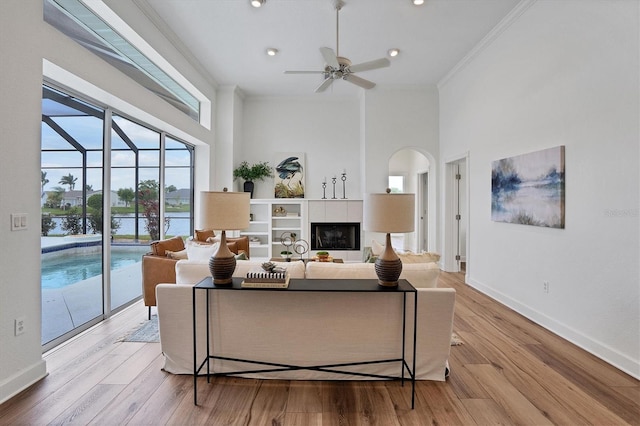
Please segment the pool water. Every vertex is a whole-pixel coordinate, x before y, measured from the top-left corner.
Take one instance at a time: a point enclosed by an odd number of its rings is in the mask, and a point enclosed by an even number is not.
[[[62,288],[77,282],[91,278],[102,274],[102,252],[93,252],[95,253],[78,254],[78,253],[42,259],[41,264],[42,277],[40,286],[44,289],[53,289]],[[111,254],[111,270],[122,268],[140,262],[142,254],[147,251],[145,250],[140,252],[129,250],[118,251],[114,250]]]

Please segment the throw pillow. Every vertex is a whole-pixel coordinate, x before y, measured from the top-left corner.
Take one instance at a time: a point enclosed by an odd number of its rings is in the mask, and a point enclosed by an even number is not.
[[[371,257],[373,256],[372,252],[371,247],[366,246],[363,250],[363,263],[368,263],[370,258]]]
[[[196,230],[194,231],[195,235],[195,240],[203,242],[207,242],[207,239],[210,238],[215,237],[215,234],[213,230]]]
[[[227,246],[231,252],[232,251],[235,254],[239,253],[238,252],[238,246],[236,241],[232,242],[227,242]]]
[[[239,254],[238,254],[235,256],[236,260],[248,260],[248,259],[245,252],[243,251]]]
[[[213,256],[217,251],[220,243],[208,244],[199,244],[192,241],[186,247],[188,259],[195,261],[201,261],[208,262],[211,256]]]
[[[385,246],[386,245],[382,244],[375,240],[372,240],[372,242],[371,251],[374,256],[379,256],[384,252]]]
[[[219,235],[212,237],[208,237],[206,240],[207,243],[211,243],[220,242],[221,240],[221,235]]]
[[[180,259],[188,259],[187,249],[185,248],[184,250],[178,251],[172,251],[166,250],[165,252],[167,257],[173,259],[179,260]]]
[[[164,240],[154,241],[150,243],[151,250],[154,255],[162,256],[166,256],[166,251],[182,251],[185,247],[183,239],[179,236],[177,236],[172,238]]]

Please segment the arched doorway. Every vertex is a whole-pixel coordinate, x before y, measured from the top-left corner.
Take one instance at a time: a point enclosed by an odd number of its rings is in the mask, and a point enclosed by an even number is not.
[[[418,252],[423,251],[435,251],[436,247],[436,185],[435,160],[429,153],[417,148],[407,148],[396,151],[389,159],[389,187],[399,192],[416,193],[415,232],[403,236],[402,241],[397,240],[393,242],[394,247]]]

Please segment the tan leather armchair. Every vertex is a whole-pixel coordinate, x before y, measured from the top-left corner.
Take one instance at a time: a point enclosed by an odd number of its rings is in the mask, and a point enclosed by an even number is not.
[[[185,249],[184,242],[181,237],[175,237],[170,239],[161,241],[155,241],[150,244],[152,251],[142,256],[142,291],[144,303],[149,309],[149,320],[151,317],[151,307],[156,305],[156,298],[155,289],[158,284],[163,283],[176,283],[176,278],[175,265],[178,259],[167,257],[167,252],[178,252]],[[245,253],[248,260],[250,253],[248,236],[236,238],[227,238],[227,244],[230,250],[236,254]],[[209,235],[205,238],[200,231],[196,231],[196,238],[203,238],[195,240],[201,242],[205,242]]]

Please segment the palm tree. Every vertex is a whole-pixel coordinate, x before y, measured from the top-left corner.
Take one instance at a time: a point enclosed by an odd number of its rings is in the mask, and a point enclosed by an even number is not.
[[[41,171],[41,196],[45,195],[44,194],[44,188],[49,181],[50,180],[46,178],[47,172]]]
[[[70,191],[74,189],[77,178],[76,178],[71,174],[64,176],[60,179],[59,184],[64,185],[68,185]]]

